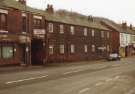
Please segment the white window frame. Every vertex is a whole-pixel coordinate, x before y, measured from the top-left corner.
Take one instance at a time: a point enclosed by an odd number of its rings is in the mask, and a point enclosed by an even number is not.
[[[110,32],[107,32],[107,38],[110,38]]]
[[[8,10],[0,9],[0,13],[8,14]]]
[[[14,56],[14,50],[13,46],[2,46],[2,55],[3,59],[7,59],[15,57]]]
[[[94,45],[92,45],[92,52],[95,52],[96,50],[96,46]]]
[[[54,54],[54,45],[49,45],[49,53],[50,55]]]
[[[64,54],[64,45],[62,43],[60,46],[60,54]]]
[[[103,31],[101,31],[101,38],[104,38],[105,36],[105,32]]]
[[[87,36],[88,34],[88,29],[86,28],[84,28],[84,36]]]
[[[75,27],[74,26],[70,26],[70,31],[73,36],[75,33]]]
[[[110,49],[110,45],[107,45],[107,50],[109,53]]]
[[[95,35],[95,30],[93,28],[91,32],[92,32],[92,37],[96,36]]]
[[[60,24],[60,34],[63,34],[64,32],[64,25],[62,24]]]
[[[48,29],[50,33],[53,33],[53,23],[48,23]]]
[[[84,45],[84,52],[87,53],[88,51],[88,45]]]
[[[70,49],[71,47],[71,53],[75,53],[75,45],[71,44]]]

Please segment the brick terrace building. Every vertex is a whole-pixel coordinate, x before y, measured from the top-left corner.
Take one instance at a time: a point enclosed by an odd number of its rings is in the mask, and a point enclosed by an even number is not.
[[[42,64],[50,62],[62,62],[71,61],[92,60],[106,58],[110,52],[117,51],[118,51],[119,42],[113,41],[111,36],[113,36],[117,33],[115,29],[110,28],[101,22],[103,18],[97,19],[94,17],[90,16],[86,16],[76,13],[61,10],[61,11],[54,12],[53,7],[52,5],[48,5],[46,11],[30,8],[32,7],[25,6],[26,3],[25,0],[19,0],[18,2],[14,0],[2,0],[0,3],[0,65],[13,64]],[[119,40],[119,36],[114,39]],[[112,42],[116,42],[117,43],[112,43]]]

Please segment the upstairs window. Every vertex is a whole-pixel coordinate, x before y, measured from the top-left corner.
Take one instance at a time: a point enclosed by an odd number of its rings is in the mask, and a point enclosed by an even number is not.
[[[88,33],[87,28],[84,28],[84,36],[87,36]]]
[[[87,53],[88,51],[88,46],[86,45],[84,45],[84,52]]]
[[[101,38],[104,38],[104,31],[101,31]]]
[[[6,28],[7,26],[7,14],[0,14],[0,29],[4,30],[8,29]]]
[[[6,14],[1,14],[1,21],[2,23],[6,23]]]
[[[22,20],[22,32],[26,32],[26,17],[23,17]]]
[[[108,31],[107,33],[107,38],[111,37],[110,36],[110,33]]]
[[[71,46],[71,53],[75,53],[75,47],[72,43]]]
[[[63,34],[64,32],[64,25],[61,24],[60,27],[60,34]]]
[[[49,32],[52,33],[53,33],[53,25],[54,24],[50,23],[48,25]]]
[[[110,49],[110,46],[108,44],[107,46],[107,50],[109,53]]]
[[[92,37],[96,36],[95,35],[95,31],[96,30],[92,29]]]
[[[42,26],[41,19],[34,19],[33,23],[35,28],[40,28]]]
[[[64,54],[64,45],[60,45],[60,54]]]
[[[75,26],[71,26],[70,29],[71,34],[74,35],[75,34],[74,27]]]

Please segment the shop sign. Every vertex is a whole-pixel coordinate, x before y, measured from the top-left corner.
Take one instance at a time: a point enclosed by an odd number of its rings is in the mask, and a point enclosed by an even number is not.
[[[8,31],[2,30],[0,30],[0,33],[8,33]]]
[[[34,29],[33,32],[34,35],[44,35],[45,33],[45,29]]]
[[[19,39],[21,43],[23,43],[30,42],[30,38],[25,36],[20,36]]]

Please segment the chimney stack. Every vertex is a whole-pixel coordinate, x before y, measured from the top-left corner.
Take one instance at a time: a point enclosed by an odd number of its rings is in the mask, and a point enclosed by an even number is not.
[[[130,26],[129,26],[132,31],[133,27],[131,23]]]
[[[122,25],[123,28],[127,28],[127,23],[125,22],[123,22]]]
[[[19,0],[17,1],[24,5],[26,5],[26,0]]]
[[[93,22],[94,20],[92,16],[88,16],[88,21],[89,21]]]
[[[47,7],[46,11],[49,13],[52,13],[50,14],[54,13],[54,10],[53,5],[48,4]]]

